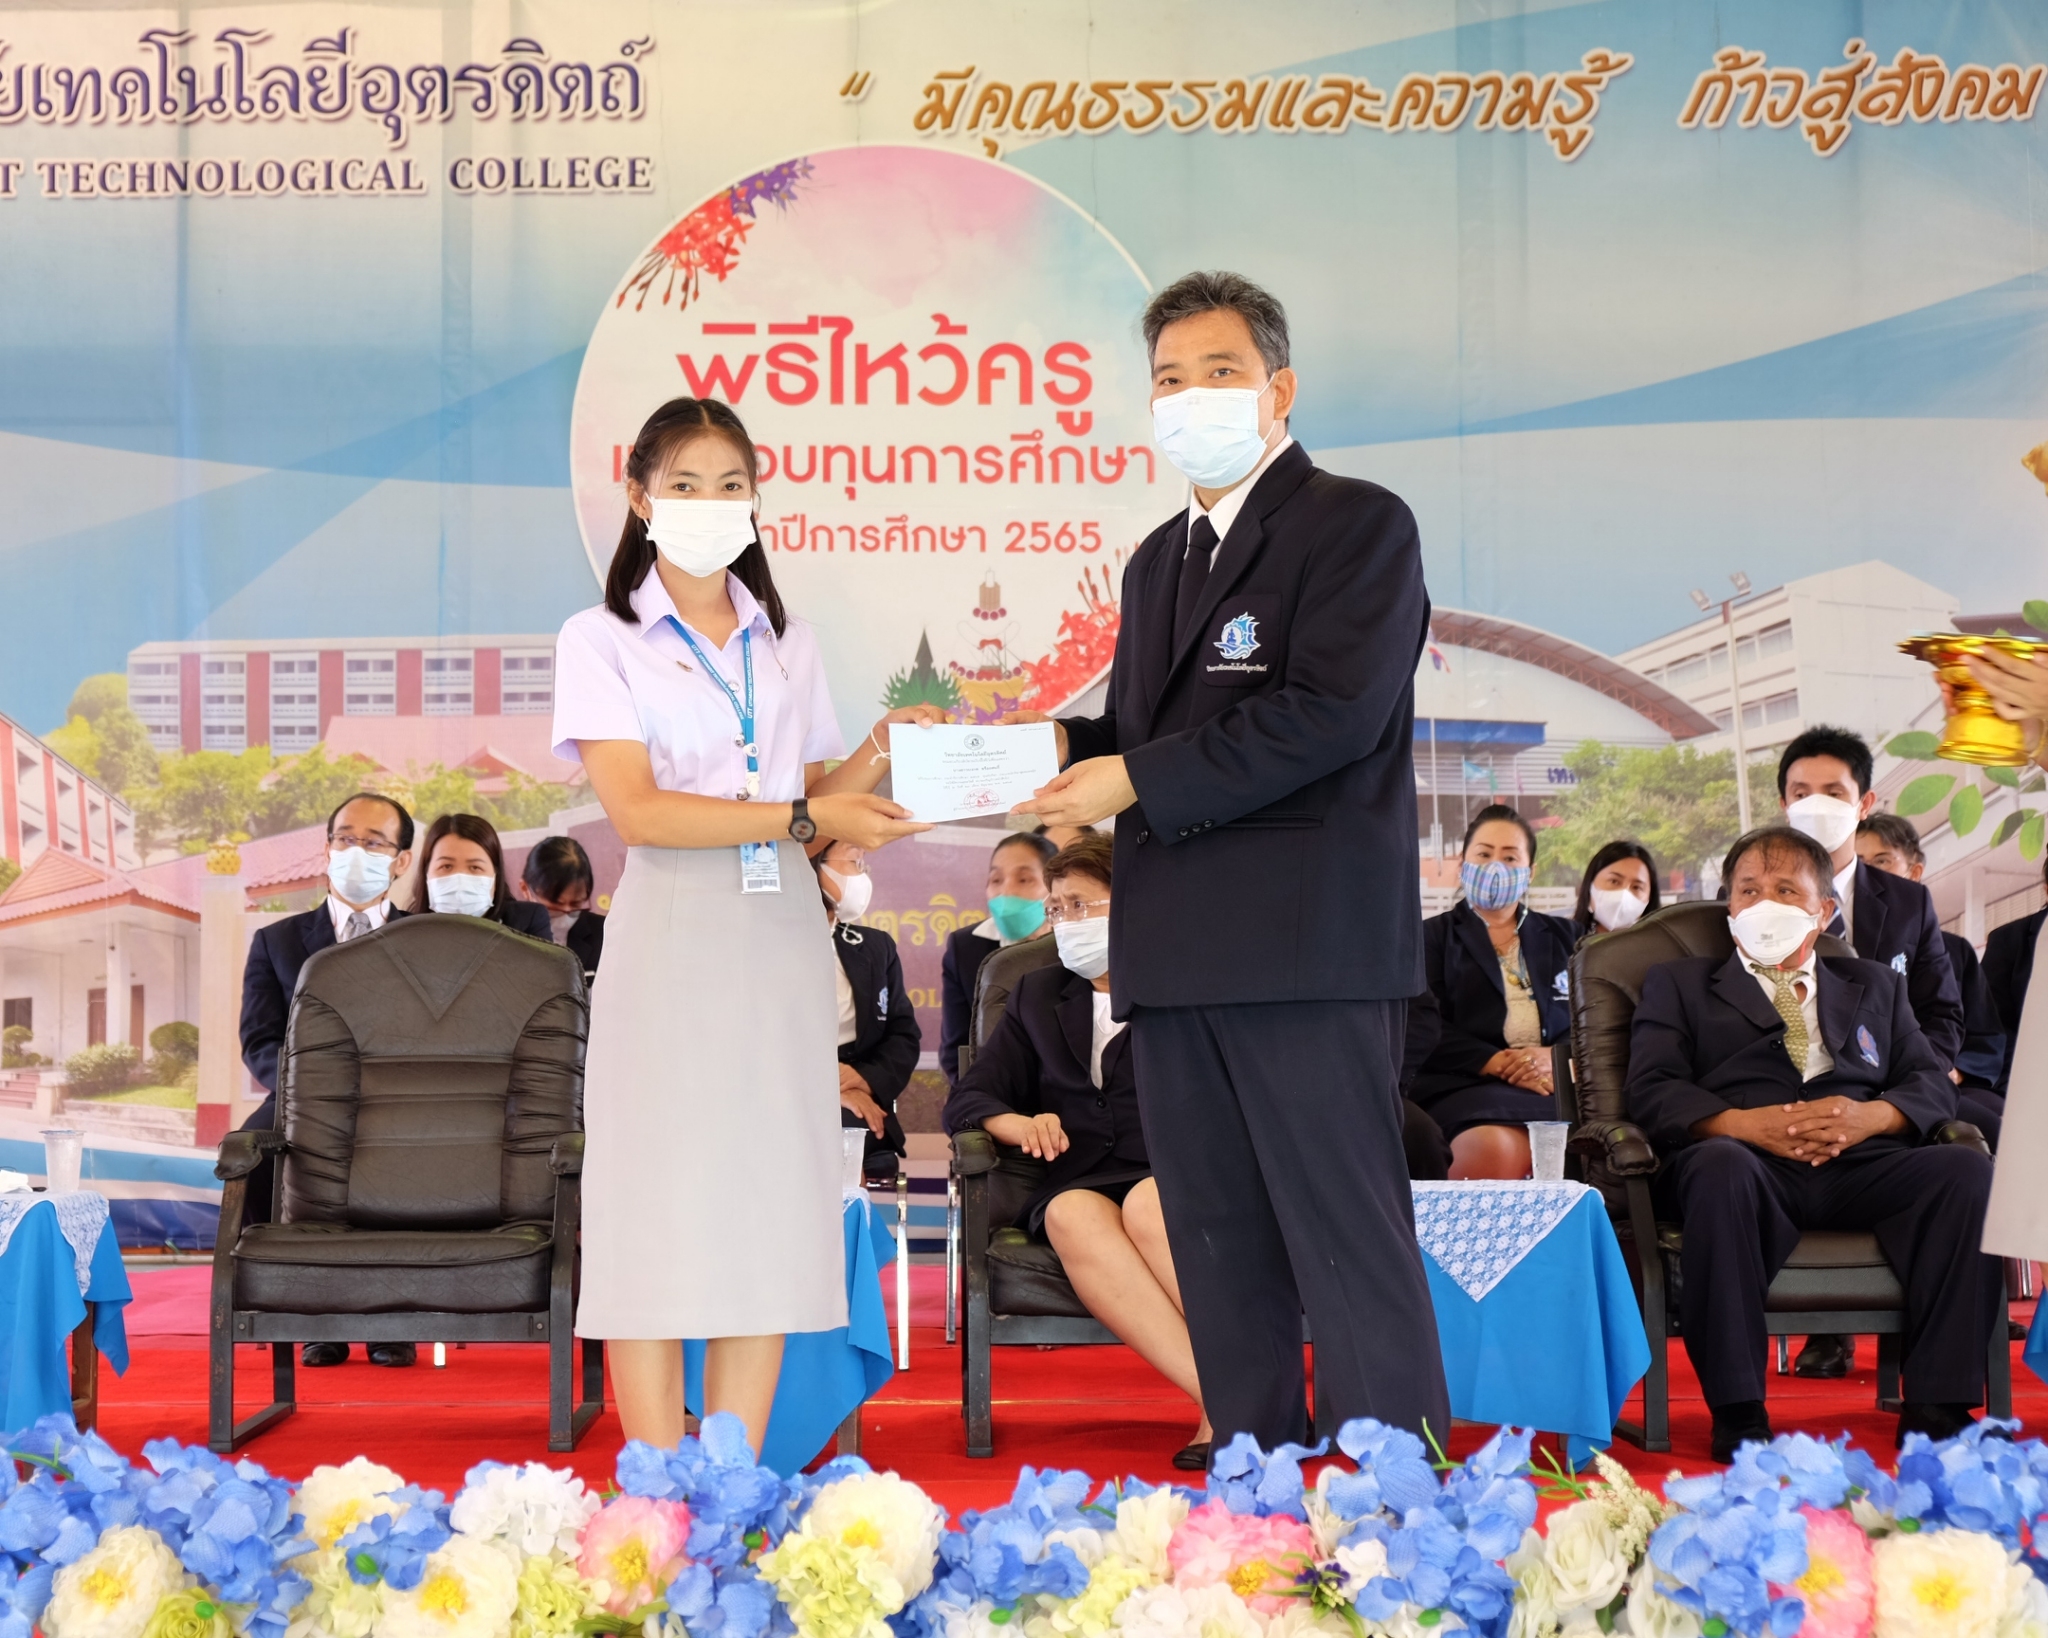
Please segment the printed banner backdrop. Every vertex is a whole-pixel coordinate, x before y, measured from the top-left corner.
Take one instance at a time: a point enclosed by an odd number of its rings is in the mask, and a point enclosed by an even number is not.
[[[2036,905],[2046,817],[2034,792],[1923,760],[1941,717],[1926,670],[1894,645],[1952,620],[2011,628],[2048,583],[2043,482],[2021,460],[2048,436],[2048,246],[2043,240],[2048,11],[2030,1],[1314,0],[1254,8],[1219,0],[699,4],[657,0],[62,8],[0,1],[0,734],[0,990],[10,1031],[0,1109],[88,1105],[110,1143],[189,1145],[246,1105],[227,1012],[202,1020],[206,884],[239,881],[245,914],[317,900],[323,804],[363,778],[403,791],[423,814],[474,806],[524,849],[551,829],[601,834],[579,771],[549,753],[553,633],[597,592],[623,517],[622,448],[661,399],[701,391],[731,400],[763,448],[762,530],[787,601],[819,630],[849,744],[890,704],[934,699],[965,720],[1087,703],[1113,652],[1122,563],[1186,492],[1152,447],[1138,315],[1149,292],[1196,266],[1241,270],[1287,302],[1302,392],[1292,430],[1325,467],[1388,485],[1416,510],[1437,618],[1418,676],[1418,864],[1439,905],[1476,803],[1515,800],[1543,827],[1548,904],[1608,835],[1641,834],[1672,891],[1706,891],[1737,820],[1735,757],[1765,764],[1799,727],[1836,720],[1881,741],[1884,801],[1920,816],[1942,914],[1971,937]],[[986,831],[884,855],[872,924],[897,932],[933,1050],[943,935],[980,916]]]

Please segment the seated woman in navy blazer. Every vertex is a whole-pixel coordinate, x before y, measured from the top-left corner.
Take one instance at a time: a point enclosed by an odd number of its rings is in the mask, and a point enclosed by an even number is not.
[[[1570,1030],[1566,968],[1577,934],[1566,919],[1532,911],[1524,903],[1537,848],[1532,828],[1513,808],[1495,803],[1477,813],[1466,832],[1461,873],[1465,899],[1423,924],[1427,992],[1410,1002],[1410,1031],[1435,1042],[1417,1068],[1410,1097],[1433,1116],[1451,1143],[1453,1179],[1527,1177],[1531,1163],[1524,1122],[1557,1119],[1548,1047]]]
[[[1089,832],[1061,851],[1046,865],[1047,911],[1062,964],[1029,972],[1017,983],[999,1026],[956,1083],[941,1117],[948,1134],[978,1126],[992,1138],[1050,1163],[1044,1185],[1026,1207],[1022,1225],[1052,1243],[1078,1296],[1092,1314],[1201,1406],[1201,1392],[1140,1120],[1132,1059],[1124,1024],[1110,1019],[1108,928],[1112,850],[1110,837]],[[1205,1413],[1192,1442],[1173,1457],[1175,1467],[1198,1472],[1208,1465],[1210,1427]]]
[[[419,850],[420,878],[413,895],[411,913],[454,913],[494,920],[519,933],[552,943],[548,914],[542,906],[513,897],[504,868],[501,844],[493,825],[474,814],[443,814],[430,825]]]
[[[826,906],[835,955],[841,1120],[844,1130],[867,1125],[866,1160],[878,1176],[894,1176],[894,1167],[875,1164],[878,1154],[906,1155],[906,1141],[894,1108],[917,1065],[921,1047],[921,1028],[905,984],[895,939],[879,929],[854,925],[870,906],[873,885],[862,848],[836,840],[811,858]]]

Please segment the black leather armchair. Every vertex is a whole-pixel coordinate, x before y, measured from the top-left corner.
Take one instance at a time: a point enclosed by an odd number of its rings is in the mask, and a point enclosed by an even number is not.
[[[1656,1219],[1649,1184],[1660,1162],[1645,1132],[1629,1119],[1625,1092],[1632,1020],[1648,969],[1662,962],[1692,955],[1725,959],[1734,949],[1724,904],[1694,902],[1669,906],[1627,930],[1587,939],[1570,960],[1571,1033],[1552,1053],[1561,1118],[1573,1123],[1570,1151],[1605,1198],[1637,1285],[1653,1361],[1644,1383],[1644,1421],[1618,1423],[1615,1432],[1649,1451],[1669,1451],[1668,1337],[1679,1333],[1676,1298],[1682,1228]],[[1768,1290],[1765,1331],[1778,1338],[1815,1333],[1875,1334],[1878,1338],[1879,1405],[1897,1409],[1904,1290],[1869,1232],[1808,1231]],[[2002,1314],[1989,1343],[1989,1410],[1998,1417],[2011,1414],[2010,1348]],[[1977,1127],[1959,1121],[1946,1124],[1931,1140],[1986,1148]],[[1848,944],[1823,935],[1819,954],[1852,957]]]
[[[1069,1283],[1056,1252],[1015,1225],[1025,1205],[1043,1182],[1047,1164],[994,1140],[976,1128],[952,1137],[952,1180],[959,1194],[963,1303],[962,1348],[962,1406],[969,1457],[993,1456],[991,1354],[994,1346],[1115,1344],[1120,1340],[1090,1314]],[[1000,1022],[1012,991],[1025,973],[1058,963],[1054,939],[1045,935],[1001,949],[985,959],[977,978],[968,1043],[961,1049],[960,1068],[964,1071]]]
[[[569,952],[473,917],[426,916],[392,921],[375,933],[319,953],[306,963],[292,1003],[281,1069],[278,1130],[230,1133],[215,1170],[225,1185],[212,1282],[209,1446],[226,1453],[294,1410],[294,1344],[307,1341],[529,1341],[550,1346],[549,1449],[569,1451],[603,1408],[602,1342],[583,1342],[583,1403],[573,1404],[573,1331],[582,1157],[582,1083],[589,1004],[581,965]],[[272,1345],[274,1403],[239,1423],[234,1420],[234,1350],[243,1342]],[[244,1224],[246,1181],[264,1153],[276,1153],[273,1222]]]

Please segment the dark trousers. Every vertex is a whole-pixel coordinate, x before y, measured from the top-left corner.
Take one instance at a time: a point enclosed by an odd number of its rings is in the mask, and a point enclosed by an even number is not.
[[[1957,1115],[1959,1119],[1977,1126],[1994,1152],[1998,1149],[2005,1099],[2003,1094],[1966,1083],[1957,1088]]]
[[[1655,1183],[1662,1213],[1673,1213],[1683,1225],[1681,1328],[1708,1406],[1765,1400],[1765,1293],[1806,1229],[1870,1231],[1904,1287],[1903,1394],[1908,1400],[1972,1405],[1982,1402],[1992,1319],[2003,1319],[2003,1264],[1979,1251],[1992,1170],[1988,1157],[1958,1145],[1905,1146],[1885,1139],[1869,1140],[1819,1168],[1775,1156],[1728,1137],[1700,1140],[1667,1159]]]
[[[1361,1416],[1446,1438],[1450,1410],[1431,1299],[1415,1232],[1398,1087],[1406,1003],[1393,1002],[1298,1002],[1134,1010],[1130,1025],[1139,1103],[1207,1409],[1219,1444],[1249,1432],[1268,1450],[1309,1433],[1300,1325],[1305,1311],[1312,1329],[1318,1394],[1337,1424]]]
[[[1402,1098],[1402,1141],[1408,1175],[1413,1181],[1447,1181],[1453,1155],[1443,1130],[1430,1113],[1410,1099]]]
[[[276,1168],[276,1158],[267,1154],[248,1175],[245,1196],[244,1225],[270,1222],[272,1218]],[[241,1130],[271,1130],[276,1126],[277,1095],[273,1093],[263,1101],[243,1124]]]

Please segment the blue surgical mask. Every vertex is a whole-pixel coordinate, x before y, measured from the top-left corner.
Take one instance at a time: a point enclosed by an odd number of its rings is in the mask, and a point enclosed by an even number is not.
[[[1168,460],[1194,484],[1205,489],[1227,488],[1249,475],[1265,452],[1267,442],[1258,429],[1259,401],[1271,389],[1191,388],[1153,402],[1154,439]]]
[[[332,891],[346,903],[357,906],[367,906],[382,898],[389,891],[392,863],[391,857],[371,853],[361,847],[351,847],[340,851],[330,853],[327,873]]]
[[[1509,908],[1521,902],[1528,890],[1531,872],[1528,866],[1507,864],[1497,859],[1481,863],[1466,862],[1461,865],[1461,879],[1467,901],[1474,909],[1497,910]]]
[[[990,917],[1004,941],[1012,942],[1033,936],[1043,927],[1045,912],[1043,900],[1010,895],[992,895],[988,901]]]
[[[492,909],[495,901],[495,880],[491,877],[462,873],[430,878],[427,884],[429,904],[434,912],[482,917]]]

